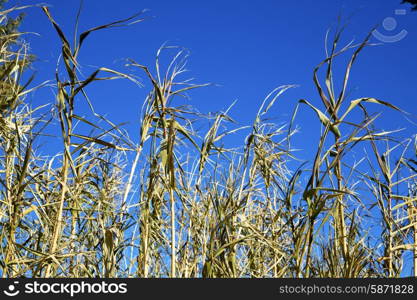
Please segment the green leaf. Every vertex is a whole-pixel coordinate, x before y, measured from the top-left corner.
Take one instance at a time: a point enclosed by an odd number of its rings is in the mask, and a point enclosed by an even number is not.
[[[353,100],[348,108],[344,114],[340,119],[340,121],[344,121],[343,120],[349,113],[352,110],[357,106],[363,102],[373,103],[386,106],[395,110],[403,112],[402,111],[402,110],[395,106],[387,102],[373,98],[358,98],[360,99]]]
[[[339,130],[337,125],[332,124],[328,117],[325,114],[310,103],[307,101],[303,99],[302,98],[299,102],[307,105],[313,109],[316,113],[323,125],[327,127],[328,126],[334,135],[338,138],[342,137],[341,136],[341,134]]]

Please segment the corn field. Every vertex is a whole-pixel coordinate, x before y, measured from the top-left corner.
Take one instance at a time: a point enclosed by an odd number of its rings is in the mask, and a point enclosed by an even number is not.
[[[292,85],[279,86],[264,98],[250,125],[240,126],[229,114],[238,104],[213,114],[203,116],[194,106],[181,104],[178,99],[192,94],[193,90],[210,88],[209,84],[200,84],[188,79],[186,71],[187,53],[179,48],[167,64],[160,63],[170,52],[166,46],[156,50],[155,66],[146,66],[131,58],[125,65],[141,72],[144,85],[130,73],[102,67],[90,74],[82,74],[78,60],[84,41],[96,32],[117,26],[139,26],[147,20],[145,12],[82,32],[71,43],[48,7],[30,7],[41,10],[59,39],[61,51],[56,73],[50,75],[51,81],[37,85],[29,67],[36,58],[36,53],[31,53],[26,34],[19,31],[20,16],[14,15],[27,10],[26,6],[7,9],[2,4],[0,22],[0,275],[5,278],[15,277],[92,278],[136,277],[147,278],[175,277],[182,278],[305,278],[316,277],[355,278],[417,276],[417,139],[415,135],[404,139],[397,130],[379,130],[375,121],[390,117],[372,112],[375,107],[388,108],[391,114],[408,114],[393,103],[367,95],[357,99],[350,99],[347,90],[357,57],[370,46],[371,33],[360,42],[340,46],[343,30],[331,30],[326,38],[327,55],[311,73],[317,93],[294,102],[294,108],[284,126],[271,121],[271,108]],[[111,80],[130,80],[136,89],[150,89],[143,103],[138,131],[131,133],[94,110],[94,102],[104,100],[89,98],[85,88],[91,85],[104,85]],[[313,122],[321,123],[320,138],[306,150],[315,157],[310,161],[302,161],[292,142],[294,136],[299,135],[297,113],[307,109]],[[48,85],[56,102],[34,107],[26,101],[27,97]],[[246,133],[239,145],[225,146],[224,139],[236,133]],[[50,154],[41,140],[59,140],[60,150]],[[342,77],[333,76],[334,66],[342,64],[343,58],[347,60]],[[352,158],[352,149],[364,155],[360,158]],[[80,110],[80,103],[88,104],[90,111]]]

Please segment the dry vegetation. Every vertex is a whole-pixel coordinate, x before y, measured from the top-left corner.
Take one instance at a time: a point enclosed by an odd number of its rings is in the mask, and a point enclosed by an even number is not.
[[[5,277],[339,277],[401,277],[403,267],[417,265],[417,241],[416,136],[400,141],[396,131],[377,131],[374,120],[382,117],[367,111],[371,105],[387,106],[395,113],[403,112],[392,104],[373,98],[348,99],[346,93],[350,72],[357,56],[369,43],[369,36],[361,43],[338,47],[341,31],[336,32],[327,52],[327,57],[314,71],[314,82],[321,102],[303,99],[299,101],[291,119],[283,128],[267,120],[270,110],[279,96],[292,86],[280,86],[266,97],[250,126],[235,128],[227,110],[205,118],[190,107],[176,105],[177,98],[200,86],[183,79],[186,54],[180,51],[165,68],[159,62],[164,49],[158,51],[155,68],[149,68],[131,60],[128,65],[143,71],[151,88],[142,108],[140,135],[129,138],[122,128],[91,110],[89,118],[79,108],[80,101],[87,101],[92,107],[96,99],[88,99],[85,89],[89,84],[105,84],[106,80],[121,79],[136,82],[134,77],[104,67],[83,78],[78,70],[77,58],[85,39],[94,31],[141,21],[142,15],[91,29],[79,35],[72,46],[45,6],[44,12],[62,42],[60,65],[55,76],[56,103],[51,106],[33,108],[24,101],[33,90],[32,78],[27,82],[27,67],[32,60],[23,34],[18,31],[18,19],[8,17],[14,11],[25,8],[2,9],[0,19],[0,276]],[[296,133],[297,112],[307,108],[322,126],[317,145],[306,151],[315,153],[313,161],[300,163],[292,149],[291,137]],[[40,157],[37,141],[48,126],[57,126],[62,142],[61,152]],[[225,149],[221,139],[239,130],[247,130],[247,138],[236,149]],[[351,56],[344,77],[334,81],[332,70],[339,56]],[[211,124],[206,132],[195,132],[195,121]],[[360,159],[350,156],[352,148],[369,150]],[[354,111],[358,112],[354,121],[349,118]],[[77,130],[80,123],[85,130]]]

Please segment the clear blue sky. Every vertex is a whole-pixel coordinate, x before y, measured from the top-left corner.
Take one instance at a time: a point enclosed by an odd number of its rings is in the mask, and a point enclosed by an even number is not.
[[[236,98],[238,102],[231,114],[238,121],[246,124],[251,122],[264,96],[277,86],[285,84],[297,84],[301,86],[286,93],[277,104],[272,113],[280,123],[287,121],[298,99],[305,98],[314,103],[320,103],[312,81],[312,70],[324,57],[324,39],[326,30],[335,24],[339,14],[350,21],[342,42],[353,40],[360,41],[373,26],[389,18],[391,22],[379,28],[380,33],[388,37],[407,31],[406,36],[399,41],[366,49],[359,58],[353,72],[349,90],[352,98],[370,96],[389,101],[414,114],[413,121],[417,112],[417,58],[416,54],[417,38],[417,12],[410,12],[410,5],[400,5],[401,0],[361,0],[241,1],[192,1],[188,0],[168,1],[133,1],[85,0],[80,22],[80,31],[118,19],[126,17],[145,8],[150,9],[145,15],[151,17],[144,22],[123,28],[115,28],[94,33],[88,38],[80,58],[85,74],[93,70],[92,66],[104,66],[123,71],[124,59],[129,58],[151,66],[156,50],[165,42],[187,48],[191,54],[188,67],[189,75],[201,83],[209,82],[221,85],[202,89],[191,94],[195,106],[202,112],[225,110]],[[88,90],[98,112],[106,115],[116,122],[128,121],[135,126],[144,94],[150,87],[144,75],[140,74],[147,85],[145,89],[139,89],[129,82],[97,83]],[[23,24],[23,30],[37,32],[40,36],[30,35],[31,49],[39,57],[35,67],[38,82],[52,78],[59,51],[59,40],[46,17],[39,8],[31,8]],[[49,0],[51,13],[67,34],[72,37],[73,27],[79,0],[67,1]],[[303,131],[300,142],[304,141],[306,136],[317,136],[319,125],[312,111],[306,108],[300,111],[298,123]],[[385,129],[408,128],[403,136],[409,136],[417,131],[416,126],[406,121],[400,113],[390,113],[389,124],[379,124]],[[35,104],[53,100],[50,92],[40,91],[32,99]],[[406,9],[406,15],[395,15],[395,9]],[[397,23],[395,29],[388,27],[394,19]],[[20,1],[20,3],[39,3],[36,1]]]

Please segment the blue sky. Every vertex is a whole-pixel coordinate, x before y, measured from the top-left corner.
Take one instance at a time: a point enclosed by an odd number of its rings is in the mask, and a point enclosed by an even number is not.
[[[111,29],[93,33],[87,40],[79,58],[83,73],[88,74],[100,65],[125,72],[125,59],[131,58],[144,65],[153,66],[157,49],[164,43],[180,46],[189,50],[188,77],[193,77],[197,83],[211,83],[216,84],[190,93],[192,104],[203,113],[225,110],[235,99],[236,103],[230,114],[241,125],[250,125],[264,97],[278,85],[297,84],[297,88],[286,91],[269,114],[279,123],[287,123],[298,100],[303,98],[322,107],[312,80],[313,69],[325,57],[324,42],[326,30],[336,25],[338,16],[349,23],[342,39],[341,46],[352,40],[361,41],[375,25],[381,24],[378,31],[385,41],[392,39],[397,41],[384,43],[373,36],[372,41],[382,45],[366,48],[360,55],[353,69],[349,89],[349,98],[374,97],[391,103],[410,113],[409,121],[401,114],[370,104],[370,110],[376,112],[382,109],[385,115],[377,124],[382,130],[405,129],[399,135],[405,138],[417,133],[417,84],[417,12],[410,12],[409,5],[401,5],[399,0],[363,0],[241,1],[229,0],[194,1],[188,0],[166,1],[133,1],[85,0],[80,22],[80,31],[126,17],[144,9],[150,9],[143,15],[148,17],[145,21],[128,27]],[[146,87],[140,88],[125,80],[94,84],[87,90],[96,110],[116,123],[129,122],[125,127],[135,141],[141,106],[145,96],[151,87],[144,74],[137,71]],[[21,30],[39,33],[27,35],[33,52],[39,58],[33,66],[37,83],[53,79],[61,43],[48,20],[39,8],[30,8]],[[306,149],[317,143],[321,128],[316,116],[308,107],[301,107],[295,123],[300,127],[300,132],[294,139],[294,147]],[[72,36],[79,1],[49,0],[50,11],[67,35]],[[36,105],[55,101],[52,88],[42,88],[27,99]],[[345,56],[337,60],[340,64],[335,71],[340,71],[349,56]],[[229,141],[241,146],[243,136],[237,135]],[[302,158],[307,158],[311,152],[305,151]],[[32,0],[19,3],[40,3]]]
[[[408,5],[400,5],[399,0],[384,0],[260,1],[140,1],[126,0],[117,2],[106,0],[98,1],[86,0],[80,21],[80,31],[118,19],[127,17],[143,9],[150,9],[143,15],[149,17],[146,21],[124,28],[115,28],[94,33],[88,38],[80,58],[83,70],[87,75],[96,66],[104,66],[124,71],[125,58],[132,58],[141,63],[152,66],[156,50],[165,42],[187,48],[190,52],[188,77],[196,78],[196,82],[218,84],[190,94],[193,103],[201,112],[216,111],[227,108],[234,100],[238,101],[231,114],[237,121],[246,124],[251,122],[264,96],[277,86],[287,84],[298,84],[298,88],[287,91],[270,114],[280,122],[287,122],[297,101],[303,97],[314,103],[320,103],[312,79],[312,70],[324,57],[324,39],[326,30],[336,24],[338,15],[349,22],[343,41],[362,40],[372,27],[390,17],[398,23],[395,29],[386,30],[382,25],[379,29],[380,33],[390,37],[406,29],[407,35],[399,41],[365,49],[353,70],[349,89],[352,98],[371,96],[393,103],[413,114],[417,115],[416,100],[417,62],[415,54],[417,42],[417,13],[410,12]],[[88,90],[98,112],[105,114],[116,122],[131,122],[134,131],[144,95],[150,87],[143,74],[138,73],[146,85],[144,89],[139,89],[129,82],[119,81],[103,84],[97,83]],[[38,8],[32,8],[23,24],[23,30],[37,32],[40,36],[30,35],[31,50],[39,57],[35,67],[38,82],[53,78],[59,50],[59,40],[46,17]],[[74,22],[79,1],[65,1],[51,0],[47,2],[54,17],[68,35],[72,36]],[[297,123],[307,136],[316,134],[320,126],[310,109],[301,109]],[[408,122],[400,113],[389,113],[391,122],[379,124],[386,129],[407,128],[404,137],[416,132],[416,126]],[[40,91],[32,97],[35,104],[53,100],[50,92]],[[406,9],[406,15],[395,15],[395,9]],[[36,1],[20,1],[26,3],[39,3]],[[339,62],[344,63],[343,57]]]

